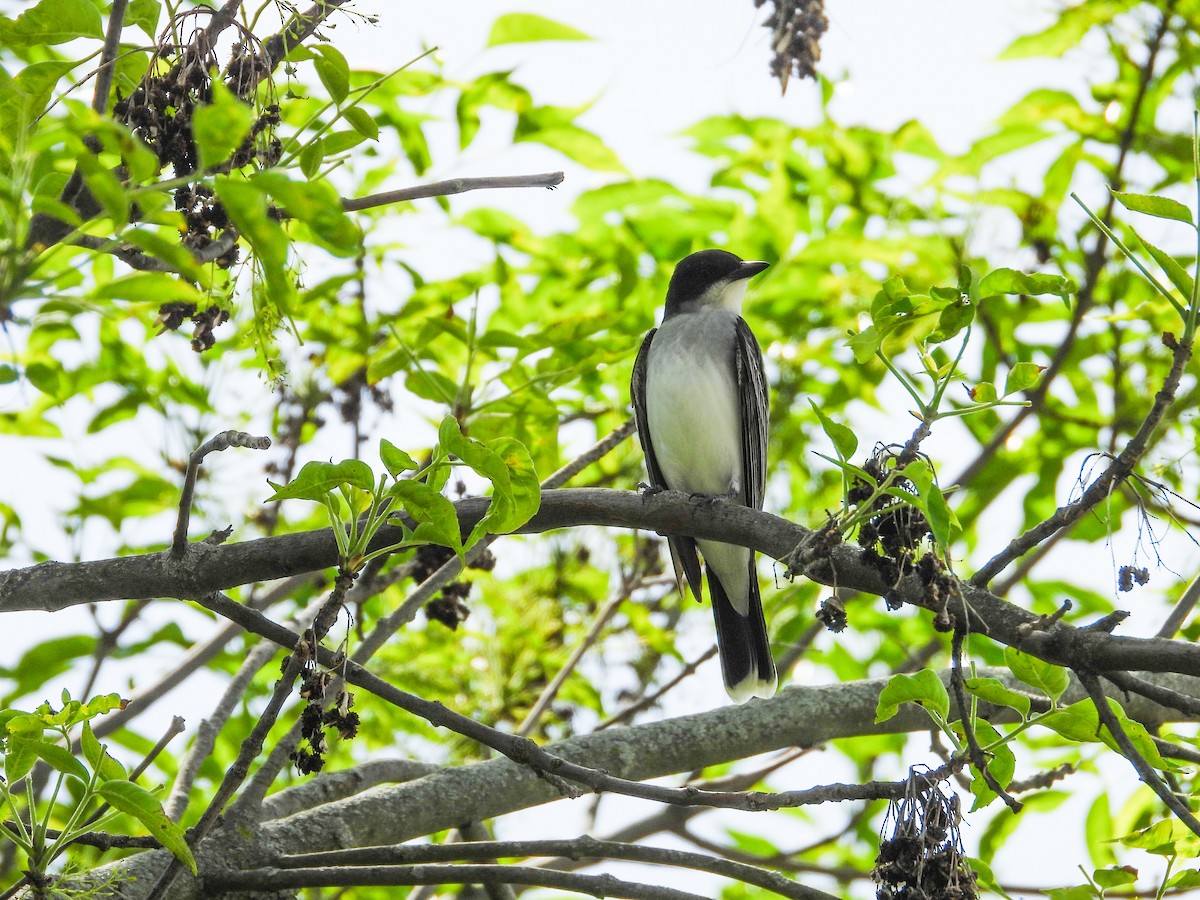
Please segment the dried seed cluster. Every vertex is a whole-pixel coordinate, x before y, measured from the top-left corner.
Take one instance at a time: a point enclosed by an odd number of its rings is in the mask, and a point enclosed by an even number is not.
[[[327,689],[332,677],[331,672],[318,670],[314,667],[307,671],[301,686],[300,695],[308,701],[301,715],[301,742],[289,756],[301,774],[314,774],[321,771],[324,766],[328,745],[325,733],[327,728],[334,728],[343,740],[353,739],[357,734],[360,722],[359,714],[350,711],[354,701],[354,694],[343,691],[338,692],[333,705],[328,709],[323,708]]]
[[[882,838],[872,877],[878,886],[877,893],[878,900],[976,900],[978,893],[975,876],[966,861],[960,834],[961,815],[957,795],[945,793],[941,785],[914,771],[910,776],[906,797],[891,804],[884,821],[884,832],[891,826],[890,836]]]
[[[274,130],[280,123],[280,108],[273,100],[274,91],[270,81],[271,66],[257,38],[245,31],[231,47],[228,62],[222,71],[206,29],[212,11],[204,9],[180,13],[164,28],[143,80],[129,96],[119,96],[112,113],[154,152],[162,170],[171,169],[176,177],[232,171],[253,165],[264,169],[275,165],[282,156],[282,145]],[[195,110],[213,103],[213,82],[219,79],[234,96],[255,107],[256,116],[249,132],[228,158],[200,172],[200,155],[194,132]],[[174,208],[183,215],[185,224],[180,243],[195,253],[201,253],[217,242],[230,225],[228,214],[209,186],[197,181],[181,185],[174,190]],[[158,324],[165,330],[178,328],[184,318],[191,318],[196,326],[191,347],[201,353],[214,345],[213,328],[228,319],[228,314],[213,307],[196,316],[193,311],[180,315],[181,304],[171,303],[160,309]],[[219,244],[208,257],[225,270],[239,262],[238,244],[226,240],[228,247]],[[266,102],[258,102],[258,87],[266,82]]]
[[[824,9],[824,0],[771,0],[774,9],[762,25],[772,31],[772,47],[775,54],[770,64],[771,75],[778,79],[785,91],[789,76],[793,74],[799,78],[816,78],[816,65],[820,58],[820,40],[828,28],[828,21]],[[761,7],[766,0],[755,0],[756,6]]]

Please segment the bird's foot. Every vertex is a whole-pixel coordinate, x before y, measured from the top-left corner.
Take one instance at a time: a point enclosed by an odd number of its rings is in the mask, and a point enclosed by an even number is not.
[[[639,482],[637,486],[640,491],[646,496],[656,494],[667,490],[667,488],[663,486],[648,484],[644,482]]]
[[[738,492],[736,488],[731,487],[728,491],[718,494],[694,493],[690,495],[693,499],[709,504],[714,504],[719,502],[728,501],[736,498]]]

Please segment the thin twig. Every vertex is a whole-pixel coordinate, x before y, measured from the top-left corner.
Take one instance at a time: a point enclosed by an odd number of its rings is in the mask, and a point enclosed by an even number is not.
[[[1169,639],[1173,638],[1182,626],[1200,599],[1200,575],[1198,575],[1188,586],[1155,636],[1159,638]]]
[[[409,759],[372,759],[346,769],[322,772],[311,779],[286,788],[266,798],[259,808],[259,821],[283,818],[303,810],[319,808],[325,804],[357,794],[375,785],[407,783],[440,770],[441,766]]]
[[[176,560],[182,558],[187,548],[187,534],[192,502],[199,468],[205,457],[211,452],[222,451],[232,446],[261,450],[268,449],[271,445],[270,437],[263,436],[255,436],[242,432],[230,430],[216,435],[196,449],[190,456],[181,493],[177,522],[172,541],[171,554]]]
[[[1053,382],[1067,361],[1082,323],[1093,305],[1096,284],[1107,258],[1107,237],[1101,232],[1085,261],[1085,271],[1076,299],[1076,306],[1066,334],[1048,364],[1042,377],[1029,396],[1029,405],[1018,409],[1011,420],[996,432],[970,465],[950,483],[966,486],[970,484],[1026,418],[1042,410]],[[1147,58],[1140,71],[1137,89],[1128,108],[1129,112],[1118,143],[1117,156],[1109,182],[1113,191],[1120,190],[1124,182],[1125,165],[1137,137],[1137,124],[1154,74],[1157,58],[1167,33],[1175,2],[1170,0],[1155,31],[1147,43]],[[1111,190],[1101,221],[1111,222],[1116,200]]]
[[[115,710],[96,722],[94,729],[96,737],[102,738],[127,725],[169,692],[180,686],[192,674],[220,654],[228,642],[244,632],[236,623],[228,623],[202,643],[196,644],[171,671],[166,673],[156,682],[130,696],[124,709]],[[311,573],[283,579],[249,606],[260,611],[269,608],[289,596],[299,587],[308,584],[318,587],[323,583],[324,575]],[[79,742],[73,743],[72,752],[79,754]]]
[[[340,668],[346,680],[397,707],[425,719],[434,726],[445,727],[494,750],[539,774],[566,796],[579,796],[582,792],[567,783],[579,784],[596,793],[618,793],[659,802],[757,811],[845,800],[886,799],[902,796],[908,781],[856,784],[831,784],[805,790],[777,793],[699,791],[693,788],[673,788],[627,780],[556,756],[528,739],[494,729],[451,710],[444,705],[404,692],[353,662],[342,660],[325,648],[315,647],[316,662],[331,669]],[[218,595],[210,595],[201,601],[203,605],[220,615],[236,620],[246,628],[284,646],[295,646],[301,637],[281,625]]]
[[[269,63],[268,71],[272,71],[288,54],[310,36],[314,34],[326,18],[348,0],[319,0],[304,13],[297,13],[286,23],[281,31],[264,41]]]
[[[518,735],[527,736],[533,731],[545,710],[557,695],[563,684],[569,676],[576,668],[586,653],[599,639],[605,627],[619,608],[640,586],[637,579],[623,583],[620,589],[609,598],[597,613],[586,635],[575,647],[568,659],[543,690],[515,731]]]
[[[218,873],[204,879],[204,889],[208,894],[251,890],[274,891],[311,887],[389,886],[424,884],[466,884],[495,882],[562,889],[599,897],[628,898],[632,900],[706,900],[703,896],[666,887],[623,881],[609,875],[592,876],[511,865],[423,865],[350,868],[327,868],[280,870],[272,868]]]
[[[471,842],[487,842],[493,840],[493,836],[484,824],[477,822],[471,822],[451,832],[444,845],[458,844],[464,841]],[[516,900],[516,893],[511,884],[496,882],[488,882],[477,886],[482,888],[489,900]],[[409,900],[422,900],[426,897],[432,898],[440,892],[442,885],[423,885],[411,894]],[[494,856],[489,855],[475,859],[475,861],[491,864],[498,864],[499,860]]]
[[[702,664],[714,657],[718,651],[718,647],[714,644],[693,662],[689,663],[672,679],[656,691],[643,697],[636,702],[598,724],[593,730],[600,731],[630,720],[638,713],[656,705],[663,696],[684,680],[694,674]]]
[[[99,633],[92,656],[92,667],[79,696],[83,698],[90,698],[104,662],[117,647],[121,635],[134,624],[139,616],[152,601],[148,599],[142,599],[130,603],[123,612],[120,621],[114,629],[106,629],[101,626],[95,608],[90,608]]]
[[[1121,752],[1134,767],[1141,781],[1151,788],[1174,814],[1196,835],[1200,837],[1200,822],[1187,806],[1168,786],[1135,746],[1112,709],[1096,675],[1085,670],[1076,670],[1076,674],[1092,700],[1101,723],[1106,727],[1116,742]]]
[[[967,633],[965,628],[957,628],[954,633],[952,647],[951,685],[958,708],[959,718],[967,744],[969,758],[989,788],[998,795],[1014,814],[1022,811],[1023,804],[1007,792],[990,771],[987,758],[978,740],[972,719],[972,707],[967,698],[963,676],[963,643]]]
[[[99,252],[109,253],[135,270],[185,274],[170,262],[149,254],[127,243],[114,239],[78,233],[69,240],[70,244]],[[202,247],[189,249],[193,259],[199,265],[210,263],[224,256],[232,249],[239,239],[239,232],[231,227],[227,227],[210,243]]]
[[[1129,672],[1119,671],[1105,671],[1102,676],[1125,692],[1126,696],[1130,693],[1139,694],[1166,708],[1176,709],[1190,716],[1200,716],[1200,699],[1186,695],[1154,683]]]
[[[470,178],[458,178],[355,198],[342,200],[343,209],[350,212],[419,199],[451,195],[476,190],[491,189],[537,187],[553,188],[562,183],[565,177],[562,171],[529,175],[476,177]]]
[[[1084,491],[1078,499],[1059,508],[1052,515],[1017,538],[979,570],[971,580],[972,585],[984,587],[1009,564],[1055,533],[1075,522],[1085,513],[1104,501],[1114,487],[1129,477],[1147,448],[1150,438],[1174,400],[1178,386],[1191,355],[1192,349],[1189,343],[1179,341],[1170,334],[1164,334],[1163,342],[1173,353],[1172,365],[1150,409],[1138,430],[1115,459]]]
[[[242,0],[227,0],[220,9],[211,10],[210,23],[203,32],[207,46],[200,48],[201,52],[208,53],[216,44],[217,39],[222,31],[236,23],[236,16]]]

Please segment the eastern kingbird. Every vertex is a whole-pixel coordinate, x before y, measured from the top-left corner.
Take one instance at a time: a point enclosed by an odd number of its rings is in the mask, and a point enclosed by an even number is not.
[[[759,343],[740,313],[748,279],[768,267],[766,262],[744,261],[727,251],[711,249],[690,254],[677,265],[669,284],[662,324],[644,338],[634,366],[631,391],[639,436],[652,486],[726,500],[761,510],[764,501],[768,418],[768,395]],[[745,547],[681,536],[668,538],[680,590],[685,575],[697,599],[701,599],[701,575],[697,547],[704,558],[726,690],[736,702],[773,695],[777,680],[761,603],[753,551]]]

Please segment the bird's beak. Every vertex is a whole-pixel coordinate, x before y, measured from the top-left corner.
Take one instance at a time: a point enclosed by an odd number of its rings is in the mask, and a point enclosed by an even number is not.
[[[750,278],[769,268],[770,264],[762,261],[742,261],[738,269],[733,276],[733,280],[741,280]]]

